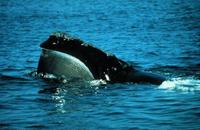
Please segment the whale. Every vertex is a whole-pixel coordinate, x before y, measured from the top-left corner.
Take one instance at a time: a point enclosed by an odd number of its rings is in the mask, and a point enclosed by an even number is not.
[[[114,54],[109,54],[95,47],[91,44],[85,42],[78,38],[73,37],[65,33],[59,33],[54,33],[50,35],[48,39],[43,42],[40,46],[42,51],[40,56],[38,65],[37,70],[38,73],[47,74],[53,74],[57,76],[63,76],[67,78],[77,78],[88,81],[99,79],[106,81],[108,83],[127,83],[125,82],[134,83],[148,83],[158,85],[167,79],[163,76],[143,71],[137,69],[132,65],[118,58]]]

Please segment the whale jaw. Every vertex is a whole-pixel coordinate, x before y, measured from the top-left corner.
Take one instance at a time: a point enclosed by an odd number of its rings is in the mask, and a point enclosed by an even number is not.
[[[94,80],[94,77],[86,65],[81,61],[75,57],[72,56],[68,54],[57,51],[46,49],[43,48],[42,51],[39,62],[38,67],[38,73],[48,73],[53,74],[57,76],[63,76],[67,78],[79,78],[83,80],[88,80],[86,81]]]

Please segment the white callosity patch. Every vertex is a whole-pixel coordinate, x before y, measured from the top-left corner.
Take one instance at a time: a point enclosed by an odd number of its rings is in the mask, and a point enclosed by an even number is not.
[[[110,79],[108,75],[109,74],[105,74],[106,81],[110,81]]]

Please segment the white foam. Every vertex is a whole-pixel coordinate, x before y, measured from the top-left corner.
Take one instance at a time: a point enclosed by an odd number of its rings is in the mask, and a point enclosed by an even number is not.
[[[102,85],[106,85],[108,83],[104,80],[100,79],[98,80],[93,80],[89,82],[91,86],[97,86]]]
[[[175,90],[183,91],[188,92],[200,91],[200,80],[192,78],[173,78],[173,79],[166,81],[163,82],[159,87],[160,89]]]

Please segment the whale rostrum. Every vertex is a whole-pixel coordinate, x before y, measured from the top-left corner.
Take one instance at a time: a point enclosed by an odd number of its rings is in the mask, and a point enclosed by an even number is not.
[[[108,54],[101,50],[91,45],[86,43],[80,39],[69,36],[63,33],[56,33],[49,36],[50,37],[40,45],[42,49],[42,51],[39,62],[37,72],[40,73],[50,73],[55,75],[60,76],[79,78],[86,80],[102,79],[110,83],[121,83],[125,82],[140,83],[145,83],[160,84],[166,79],[159,75],[141,71],[136,69],[131,65],[113,55]]]

